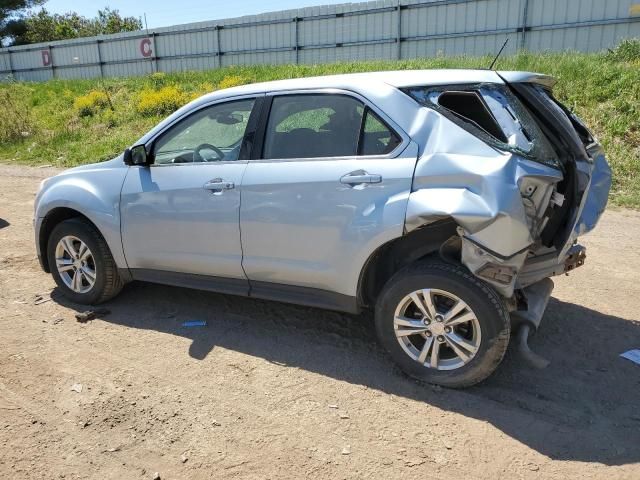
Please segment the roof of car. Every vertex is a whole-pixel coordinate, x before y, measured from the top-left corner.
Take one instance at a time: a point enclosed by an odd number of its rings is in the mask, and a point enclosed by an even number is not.
[[[456,84],[483,83],[504,83],[504,79],[511,82],[520,82],[527,81],[552,86],[555,81],[552,77],[540,74],[528,72],[504,71],[497,72],[492,70],[482,69],[432,69],[430,70],[409,70],[369,72],[297,78],[249,84],[222,90],[226,95],[238,95],[298,89],[341,88],[357,91],[361,90],[374,82],[381,82],[397,88],[426,85],[430,86]]]
[[[528,72],[498,72],[490,70],[442,69],[434,70],[411,70],[371,72],[299,78],[249,84],[215,91],[201,97],[186,105],[174,113],[141,138],[137,143],[145,143],[172,122],[195,109],[215,101],[275,92],[304,90],[333,89],[353,92],[367,99],[379,108],[406,132],[410,132],[413,119],[408,113],[420,107],[415,101],[396,89],[406,87],[485,83],[524,82],[535,82],[551,87],[555,81],[552,77]]]

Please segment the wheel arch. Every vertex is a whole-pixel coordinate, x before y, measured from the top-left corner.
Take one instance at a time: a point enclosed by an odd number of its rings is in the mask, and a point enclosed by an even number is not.
[[[431,255],[439,255],[442,245],[453,237],[457,238],[456,230],[458,226],[452,218],[446,218],[414,230],[407,234],[386,243],[379,247],[369,256],[362,269],[359,277],[357,293],[358,304],[362,307],[374,306],[377,297],[387,281],[398,271],[407,265]]]
[[[36,196],[34,218],[35,242],[38,255],[42,260],[46,255],[46,240],[54,227],[60,222],[72,217],[83,217],[98,231],[109,247],[110,252],[118,268],[127,268],[120,233],[120,191],[126,170],[119,168],[105,168],[97,170],[82,169],[76,171],[72,170],[51,178]],[[43,260],[43,268],[47,269]]]
[[[69,219],[76,218],[83,220],[94,228],[104,237],[96,224],[84,214],[74,208],[66,207],[55,207],[48,212],[42,219],[38,233],[37,241],[40,254],[39,257],[42,268],[45,272],[50,273],[47,244],[53,229],[62,222]]]

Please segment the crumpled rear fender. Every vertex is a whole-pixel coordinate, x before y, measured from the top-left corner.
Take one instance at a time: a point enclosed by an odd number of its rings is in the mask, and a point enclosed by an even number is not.
[[[407,232],[444,218],[453,218],[461,229],[462,245],[462,262],[475,274],[488,265],[495,265],[498,270],[490,272],[495,281],[482,277],[506,297],[512,296],[517,273],[523,265],[528,250],[543,227],[542,220],[555,186],[563,177],[559,170],[514,154],[496,150],[435,111],[429,111],[422,134],[426,140],[416,166],[412,189],[408,202],[405,226]]]

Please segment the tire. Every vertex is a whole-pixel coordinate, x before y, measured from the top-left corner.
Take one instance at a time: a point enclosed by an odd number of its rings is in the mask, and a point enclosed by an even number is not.
[[[49,267],[56,284],[68,299],[78,304],[99,304],[117,296],[124,284],[121,278],[106,241],[93,225],[80,218],[72,218],[59,223],[52,231],[47,244],[47,251]],[[75,266],[65,272],[59,272],[58,263],[64,263],[66,269],[68,263],[73,260],[67,250],[60,244],[61,240],[73,238],[72,243],[76,249],[83,243],[88,247],[89,255],[86,260],[86,267],[79,268],[94,272],[95,276],[92,286],[89,274],[80,274],[80,283],[74,284],[71,278],[77,270]],[[75,285],[80,286],[75,290],[71,287]],[[56,260],[57,252],[59,257],[60,261]],[[72,284],[68,285],[70,279]]]
[[[375,320],[378,339],[394,360],[406,374],[421,381],[453,388],[469,387],[482,381],[492,374],[504,357],[510,337],[510,321],[508,312],[502,298],[488,285],[475,277],[464,266],[432,261],[412,264],[398,272],[388,281],[378,299],[375,309]],[[453,304],[466,307],[456,315]],[[419,302],[431,314],[427,317],[418,306]],[[435,311],[427,305],[426,298],[431,298]],[[432,363],[435,350],[435,369]],[[458,355],[454,348],[463,353]],[[397,314],[400,320],[395,320]]]

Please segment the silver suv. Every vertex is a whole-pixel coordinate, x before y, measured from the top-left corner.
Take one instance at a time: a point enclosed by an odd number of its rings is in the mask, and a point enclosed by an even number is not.
[[[71,169],[42,183],[35,202],[35,241],[42,268],[52,274],[60,290],[75,303],[94,304],[111,299],[132,279],[288,302],[354,313],[372,307],[379,340],[402,369],[413,377],[446,386],[465,387],[483,380],[500,364],[513,331],[523,357],[539,367],[546,362],[527,348],[527,336],[538,327],[553,287],[551,278],[583,264],[586,250],[576,243],[577,236],[591,230],[605,207],[612,178],[601,147],[581,121],[552,96],[553,78],[533,73],[483,70],[435,70],[384,72],[297,79],[242,86],[210,93],[175,112],[114,160]]]

